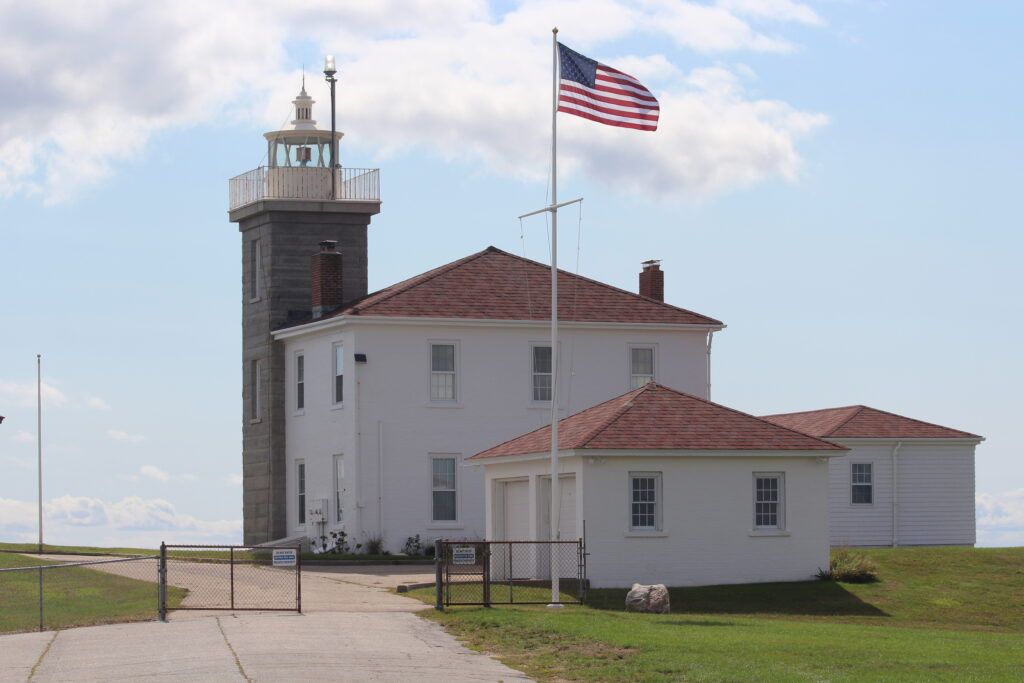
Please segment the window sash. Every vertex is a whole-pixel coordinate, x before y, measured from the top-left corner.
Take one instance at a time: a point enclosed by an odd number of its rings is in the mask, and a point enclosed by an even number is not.
[[[296,410],[304,410],[304,355],[300,354],[296,356]]]
[[[338,454],[334,456],[335,479],[335,504],[336,514],[335,516],[336,522],[340,523],[344,521],[344,466],[343,455]]]
[[[453,456],[440,456],[431,458],[432,520],[436,522],[443,521],[449,522],[457,520],[457,458]]]
[[[631,347],[630,352],[630,366],[631,388],[635,389],[655,380],[655,370],[654,347]]]
[[[863,504],[868,505],[873,504],[873,463],[851,463],[851,504]]]
[[[630,530],[653,531],[659,529],[660,483],[660,474],[630,474]]]
[[[757,475],[755,479],[754,504],[754,528],[782,528],[782,512],[781,507],[783,491],[781,475]]]
[[[298,525],[305,525],[306,509],[306,495],[305,466],[304,461],[296,460],[297,480]]]
[[[551,346],[537,346],[532,347],[532,401],[551,401],[552,393],[552,361]]]
[[[338,404],[343,403],[344,395],[344,346],[339,344],[334,346],[334,370],[333,403]]]
[[[443,343],[439,344],[431,344],[430,400],[435,401],[448,401],[453,402],[457,400],[455,344]]]

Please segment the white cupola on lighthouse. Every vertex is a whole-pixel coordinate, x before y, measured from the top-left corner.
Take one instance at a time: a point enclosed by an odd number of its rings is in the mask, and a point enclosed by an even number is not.
[[[281,130],[268,132],[264,136],[268,143],[268,168],[278,168],[303,167],[331,168],[331,131],[317,129],[316,122],[312,117],[314,101],[306,92],[304,78],[299,94],[293,99],[294,117],[289,126]],[[334,137],[336,146],[344,134],[337,132]]]

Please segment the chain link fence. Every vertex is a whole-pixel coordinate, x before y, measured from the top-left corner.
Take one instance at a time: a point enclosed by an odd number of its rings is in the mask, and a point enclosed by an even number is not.
[[[159,558],[153,556],[89,560],[62,562],[25,555],[5,554],[3,564],[10,565],[0,569],[0,633],[51,630],[107,623],[157,619]],[[167,593],[168,604],[177,606],[185,594],[184,590],[176,588]]]
[[[586,553],[584,541],[438,541],[436,549],[437,608],[451,605],[552,604],[552,571],[558,580],[559,588],[557,604],[581,604],[586,598]]]

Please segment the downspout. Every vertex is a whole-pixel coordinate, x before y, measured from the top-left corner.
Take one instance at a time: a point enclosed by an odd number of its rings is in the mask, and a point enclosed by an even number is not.
[[[706,353],[706,400],[711,400],[711,354],[714,331],[709,329],[707,336]]]
[[[378,518],[379,538],[384,539],[383,507],[383,487],[384,483],[383,450],[382,442],[383,436],[383,422],[378,419],[377,426],[377,439],[378,481]]]
[[[892,531],[892,547],[898,547],[898,542],[897,532],[898,526],[898,460],[897,456],[902,445],[902,441],[897,441],[891,453],[892,481],[891,509]]]
[[[363,488],[361,480],[362,470],[361,427],[359,416],[360,388],[359,374],[357,364],[353,363],[353,373],[355,377],[355,395],[353,415],[355,431],[355,447],[356,452],[353,462],[356,470],[353,477],[357,492],[356,499],[356,507],[358,512],[360,537],[365,537],[365,528],[363,512],[365,504],[363,500]]]

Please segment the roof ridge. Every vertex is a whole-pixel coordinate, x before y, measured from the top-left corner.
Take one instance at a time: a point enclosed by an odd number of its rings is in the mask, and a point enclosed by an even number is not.
[[[558,267],[558,272],[572,278],[576,278],[599,286],[606,289],[637,298],[677,311],[696,316],[715,324],[724,325],[721,321],[697,312],[644,296],[576,273],[572,273]],[[539,267],[551,269],[542,263],[490,246],[494,251]]]
[[[768,414],[759,416],[764,419],[775,417],[781,417],[795,415],[802,415],[816,413],[821,413],[840,410],[844,410],[861,407],[867,407],[860,404],[853,404],[849,405],[809,410],[784,412]]]
[[[366,305],[368,307],[380,303],[400,294],[411,290],[439,276],[480,257],[487,253],[498,251],[494,246],[490,246],[485,249],[411,277],[387,288],[379,290],[373,294],[385,292],[381,297]],[[369,295],[360,302],[344,310],[362,310],[361,306],[373,295]]]
[[[614,400],[623,400],[623,405],[618,408],[608,420],[593,429],[580,440],[580,444],[583,448],[604,431],[609,428],[634,406],[634,400],[647,391],[652,385],[656,386],[652,381],[643,386],[598,405],[603,405]],[[591,409],[587,409],[575,414],[578,415],[598,407],[594,405]]]
[[[847,424],[857,416],[861,414],[866,407],[863,404],[849,407],[857,408],[851,414],[850,416],[843,420],[836,426],[829,431],[826,435],[831,436],[835,434],[840,429]]]
[[[933,427],[962,434],[973,437],[977,437],[978,435],[958,429],[945,426],[898,414],[869,406],[860,406],[861,410],[856,413],[858,416],[864,409],[868,410],[916,423],[922,425]],[[844,421],[844,425],[849,421]]]

